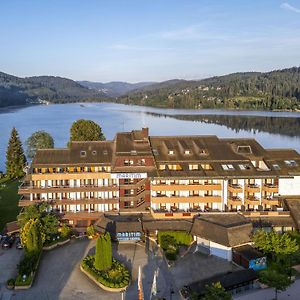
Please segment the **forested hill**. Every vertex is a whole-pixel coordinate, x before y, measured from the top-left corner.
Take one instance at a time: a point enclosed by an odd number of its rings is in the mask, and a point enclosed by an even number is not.
[[[168,81],[148,86],[140,90],[133,91],[124,96],[117,99],[120,103],[144,105],[160,107],[181,108],[216,108],[239,109],[293,110],[300,110],[300,66],[291,68],[264,73],[257,72],[237,73],[195,81],[175,80]]]
[[[89,89],[72,80],[64,78],[51,76],[41,76],[21,78],[0,72],[0,107],[4,107],[14,105],[23,105],[28,103],[46,101],[56,103],[60,103],[82,101],[89,101],[100,100],[107,97],[104,93]]]

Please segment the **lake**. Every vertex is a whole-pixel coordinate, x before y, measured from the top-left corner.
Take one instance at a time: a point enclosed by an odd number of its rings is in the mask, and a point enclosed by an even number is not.
[[[273,112],[206,110],[163,109],[108,103],[75,103],[69,104],[38,105],[0,110],[0,170],[5,171],[5,155],[8,141],[12,127],[16,127],[23,143],[34,131],[44,130],[50,133],[55,141],[55,147],[65,147],[69,137],[69,129],[74,121],[81,118],[93,120],[100,125],[107,139],[112,139],[117,131],[128,131],[145,127],[149,127],[151,135],[216,135],[220,137],[247,137],[256,139],[266,148],[293,148],[300,152],[300,113],[286,112]]]

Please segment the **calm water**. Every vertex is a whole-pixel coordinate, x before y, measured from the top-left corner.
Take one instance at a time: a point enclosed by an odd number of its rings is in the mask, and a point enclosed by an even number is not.
[[[150,127],[150,135],[185,135],[189,134],[208,135],[217,135],[221,137],[248,137],[255,138],[264,146],[270,148],[282,147],[295,148],[300,152],[300,113],[231,111],[213,110],[188,110],[162,109],[106,103],[90,103],[81,105],[77,104],[69,104],[32,106],[14,109],[0,110],[0,170],[4,170],[5,164],[5,155],[7,144],[12,126],[16,127],[23,142],[34,132],[38,130],[44,130],[50,133],[54,138],[56,147],[65,147],[69,137],[69,130],[72,123],[76,120],[82,118],[94,120],[101,125],[107,139],[112,139],[117,131],[127,131],[145,126]]]

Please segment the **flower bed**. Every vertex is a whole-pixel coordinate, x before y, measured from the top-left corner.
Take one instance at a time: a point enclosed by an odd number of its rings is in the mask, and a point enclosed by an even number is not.
[[[95,260],[94,256],[88,256],[83,259],[81,266],[81,270],[99,286],[104,289],[108,291],[115,292],[119,292],[125,290],[129,284],[130,280],[130,274],[124,265],[115,259],[113,261],[111,269],[106,271],[101,271],[97,270],[94,266],[94,262]]]

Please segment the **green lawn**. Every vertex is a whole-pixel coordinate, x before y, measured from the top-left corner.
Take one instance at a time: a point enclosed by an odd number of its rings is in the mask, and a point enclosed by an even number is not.
[[[0,232],[2,231],[4,227],[7,222],[15,221],[20,209],[18,206],[18,202],[20,197],[17,193],[18,187],[20,184],[19,180],[9,181],[4,183],[1,179],[0,182]],[[2,183],[3,184],[7,185],[5,187],[1,187]]]

